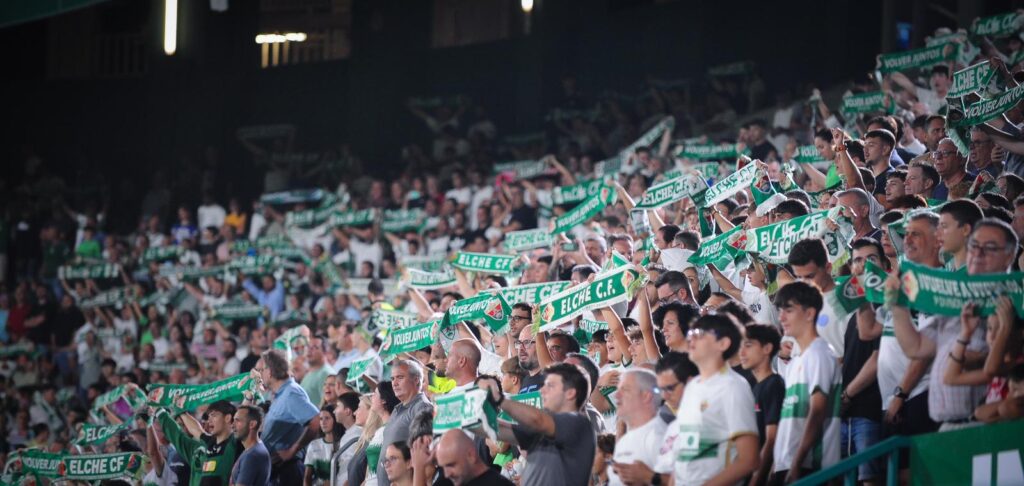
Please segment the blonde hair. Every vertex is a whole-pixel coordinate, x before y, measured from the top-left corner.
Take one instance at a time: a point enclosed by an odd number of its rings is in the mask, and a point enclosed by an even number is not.
[[[377,430],[384,425],[382,417],[371,408],[371,398],[367,395],[360,396],[360,405],[365,404],[370,410],[369,414],[360,436],[355,446],[356,451],[362,450],[373,437]]]

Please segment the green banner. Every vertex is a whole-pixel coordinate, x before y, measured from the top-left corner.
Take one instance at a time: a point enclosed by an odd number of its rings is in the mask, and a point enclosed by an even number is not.
[[[74,455],[64,457],[61,466],[61,479],[80,481],[96,481],[110,479],[132,477],[140,470],[143,462],[143,456],[137,453],[114,453],[110,454]]]
[[[415,269],[406,269],[409,280],[409,285],[413,288],[427,290],[437,289],[449,287],[457,285],[455,274],[450,269],[440,272],[426,272]]]
[[[413,231],[418,231],[424,223],[426,215],[421,208],[409,209],[384,210],[381,226],[381,230],[386,232],[395,233]]]
[[[84,422],[77,438],[75,439],[74,444],[82,446],[99,445],[103,443],[108,439],[123,430],[128,430],[130,423],[124,423],[116,425],[105,426],[92,424]]]
[[[120,385],[101,395],[94,400],[91,411],[98,416],[102,416],[100,409],[105,406],[115,403],[123,397],[130,406],[134,408],[145,403],[146,397],[144,393],[136,387],[130,387],[127,385]]]
[[[437,254],[439,255],[421,256],[406,256],[401,258],[400,265],[410,269],[415,269],[426,272],[436,272],[447,268],[447,254]]]
[[[505,235],[504,244],[505,251],[512,252],[519,252],[532,249],[549,247],[554,242],[554,236],[548,231],[544,229],[533,229],[527,230],[509,232]]]
[[[576,204],[597,193],[604,184],[604,181],[600,179],[595,179],[589,181],[583,182],[570,186],[561,186],[555,187],[552,191],[552,199],[554,204],[562,205],[563,204]]]
[[[469,271],[487,274],[496,274],[505,275],[515,273],[523,270],[519,265],[522,261],[519,256],[495,254],[466,252],[459,251],[455,256],[451,264],[454,267],[465,271]]]
[[[555,220],[552,234],[559,234],[564,233],[600,214],[604,207],[615,202],[616,198],[616,192],[608,186],[603,186],[597,193],[589,197],[581,203]]]
[[[324,196],[326,192],[321,189],[303,189],[301,190],[283,191],[279,192],[263,194],[259,200],[264,204],[273,205],[277,205],[314,202],[321,200]]]
[[[629,300],[642,282],[641,274],[630,264],[597,275],[593,282],[586,283],[571,287],[545,300],[538,306],[534,320],[534,327],[537,332],[546,332],[574,319],[586,311],[608,306]]]
[[[22,466],[22,473],[33,474],[37,476],[53,478],[60,476],[60,468],[65,454],[56,454],[48,453],[38,449],[21,450],[18,457]]]
[[[101,292],[94,296],[89,298],[82,299],[78,304],[79,308],[86,309],[111,306],[115,306],[121,308],[132,300],[133,296],[133,289],[129,287],[121,287]]]
[[[749,187],[755,179],[757,170],[757,165],[753,163],[749,163],[741,169],[733,173],[719,181],[714,185],[707,189],[704,195],[704,202],[703,207],[709,208],[724,200]]]
[[[307,343],[311,334],[308,325],[301,325],[287,330],[275,339],[272,344],[273,349],[277,349],[285,352],[287,360],[290,362],[294,359],[296,354],[293,347],[298,345],[299,342]]]
[[[120,266],[116,264],[108,263],[104,264],[73,266],[69,265],[58,267],[58,278],[66,280],[91,279],[110,279],[118,277],[120,273]]]
[[[497,421],[497,413],[491,404],[487,401],[486,396],[487,391],[474,388],[461,392],[453,392],[436,397],[436,412],[433,422],[433,431],[435,436],[440,435],[449,430],[482,427],[489,438],[495,441],[498,428]]]
[[[958,53],[959,45],[954,43],[943,44],[906,51],[878,55],[876,69],[885,74],[916,68],[922,68],[949,61],[955,60]]]
[[[951,110],[946,124],[952,128],[971,126],[985,123],[1000,116],[1017,105],[1024,97],[1024,84],[1021,84],[990,98],[973,103],[962,113],[956,110]]]
[[[708,189],[708,185],[704,179],[689,173],[682,176],[650,187],[646,190],[641,200],[636,204],[635,208],[645,210],[656,209],[675,202],[685,197],[693,198],[696,195]]]
[[[538,304],[549,297],[562,291],[571,284],[567,281],[550,282],[522,285],[497,289],[488,289],[481,291],[481,293],[494,294],[500,294],[505,301],[511,305],[522,302],[533,304]]]
[[[531,406],[535,408],[543,410],[543,402],[539,391],[532,391],[534,392],[522,393],[506,396],[506,399],[508,399]],[[516,423],[507,413],[503,412],[499,414],[498,418],[507,422]]]
[[[330,226],[334,227],[355,226],[366,226],[372,224],[376,217],[376,209],[370,209],[360,210],[338,211],[333,212],[328,220]]]
[[[984,61],[954,73],[952,81],[952,85],[947,95],[948,98],[958,98],[976,92],[980,91],[987,87],[991,81],[995,73],[988,61]]]
[[[811,163],[828,162],[823,159],[816,146],[812,145],[798,146],[796,153],[794,154],[794,158],[797,163]]]
[[[281,263],[279,258],[273,255],[258,255],[254,256],[244,256],[238,257],[230,261],[226,266],[227,271],[240,272],[249,275],[262,275],[272,273],[279,268]]]
[[[592,340],[593,334],[596,332],[603,330],[608,330],[608,326],[607,322],[588,319],[581,319],[579,326],[579,329],[585,333],[588,341]]]
[[[984,36],[1003,37],[1012,35],[1020,31],[1024,21],[1024,17],[1017,11],[986,17],[977,18],[973,21],[970,29],[971,33],[977,36]]]
[[[238,303],[227,303],[218,306],[212,307],[207,319],[222,321],[228,321],[254,319],[267,316],[264,308],[258,304]]]
[[[686,260],[699,268],[709,264],[713,264],[720,270],[724,270],[728,264],[732,262],[743,253],[746,243],[746,231],[740,226],[736,226],[731,230],[701,242],[696,252]]]
[[[332,218],[335,208],[328,206],[308,209],[299,211],[291,211],[286,213],[285,226],[287,227],[312,228],[320,225]]]
[[[379,309],[375,309],[372,314],[373,323],[377,328],[392,329],[399,329],[409,327],[419,323],[419,319],[417,314],[413,313]]]
[[[900,303],[921,313],[951,316],[959,316],[964,307],[970,303],[978,304],[980,315],[987,316],[995,312],[998,296],[1008,296],[1013,303],[1018,316],[1024,315],[1024,272],[998,274],[966,275],[961,272],[928,267],[905,260],[900,263],[901,294]]]
[[[718,160],[735,159],[744,154],[749,153],[749,150],[739,151],[737,144],[688,144],[676,151],[675,156],[677,157],[695,160]]]
[[[177,267],[160,267],[159,274],[161,277],[172,278],[182,281],[191,282],[197,281],[204,278],[211,277],[222,279],[227,271],[227,266],[221,264],[220,266],[204,267],[181,266]]]
[[[470,321],[483,320],[494,334],[502,334],[507,332],[510,306],[500,294],[488,294],[482,293],[473,297],[457,301],[451,305],[445,314],[440,327],[444,329],[463,321]]]
[[[840,111],[846,116],[865,113],[877,113],[882,112],[892,114],[895,110],[895,103],[885,92],[879,91],[865,93],[848,95],[843,97]]]
[[[951,431],[911,436],[910,461],[911,471],[910,484],[917,486],[927,486],[939,484],[980,485],[1024,485],[1024,443],[1021,439],[1024,435],[1024,421],[1018,420]]]
[[[820,238],[824,241],[830,262],[834,262],[847,253],[848,246],[854,235],[853,227],[841,217],[837,207],[831,210],[821,211],[773,224],[748,230],[746,240],[746,252],[758,254],[760,258],[770,263],[779,265],[787,263],[789,254],[793,246],[801,240],[811,238]],[[834,221],[841,227],[838,232],[829,231],[826,225],[828,218]]]
[[[349,372],[347,376],[346,383],[357,390],[366,390],[366,383],[361,378],[369,372],[371,367],[376,361],[378,359],[375,355],[370,357],[359,359],[352,362],[349,367]]]
[[[422,324],[418,324],[389,331],[381,347],[381,356],[384,361],[388,361],[398,354],[412,352],[429,346],[433,344],[431,332],[436,321],[432,321]]]
[[[248,373],[243,373],[213,383],[202,385],[152,384],[147,387],[150,402],[160,407],[174,407],[186,410],[194,410],[201,406],[210,404],[219,400],[240,401],[244,399],[244,392],[253,390],[255,382]]]
[[[184,252],[183,248],[175,245],[175,246],[150,247],[145,250],[139,260],[139,265],[145,265],[151,262],[158,262],[168,260],[177,260]]]
[[[494,174],[499,174],[509,172],[514,174],[515,180],[530,179],[545,173],[548,168],[547,162],[542,160],[523,160],[517,161],[500,163],[494,164]]]
[[[14,345],[6,345],[0,348],[0,358],[6,358],[15,357],[23,354],[30,355],[34,355],[35,351],[35,344],[28,342],[24,342]]]

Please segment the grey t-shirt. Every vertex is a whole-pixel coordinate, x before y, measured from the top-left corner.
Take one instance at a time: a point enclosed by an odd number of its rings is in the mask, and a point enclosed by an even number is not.
[[[527,450],[527,464],[522,476],[522,486],[539,486],[555,484],[564,484],[570,486],[587,486],[596,448],[596,437],[591,423],[587,416],[579,413],[557,413],[551,415],[555,423],[555,437],[551,439],[520,425],[513,425],[512,429],[519,446]]]
[[[242,452],[234,466],[231,476],[230,484],[238,484],[246,486],[268,486],[271,470],[271,463],[269,453],[267,449],[262,441],[257,441],[256,444]]]
[[[384,459],[384,450],[393,443],[408,440],[411,422],[415,416],[424,411],[433,411],[433,406],[423,393],[419,393],[407,404],[399,404],[394,410],[384,430],[382,450],[377,467],[378,486],[390,486],[383,463]]]

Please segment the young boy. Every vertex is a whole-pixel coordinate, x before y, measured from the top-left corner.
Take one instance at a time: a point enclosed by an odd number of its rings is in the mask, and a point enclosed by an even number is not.
[[[783,378],[772,371],[771,362],[780,349],[781,335],[773,325],[752,324],[745,327],[745,336],[739,351],[741,366],[752,373],[756,380],[753,390],[757,423],[760,440],[760,465],[749,484],[754,485],[766,484],[772,470],[774,446],[784,397],[786,390]]]
[[[669,427],[669,434],[677,433],[668,462],[660,456],[655,468],[658,473],[674,472],[674,485],[704,484],[734,484],[753,473],[757,465],[757,432],[753,396],[747,381],[726,364],[737,353],[741,339],[739,328],[730,318],[722,315],[707,315],[698,319],[687,334],[690,358],[700,371],[686,386],[676,419]]]
[[[775,299],[784,333],[796,339],[801,353],[790,361],[785,374],[786,391],[774,451],[775,466],[771,484],[788,484],[805,475],[838,462],[840,457],[839,426],[839,413],[841,378],[839,363],[835,352],[824,339],[818,336],[816,322],[823,306],[822,292],[816,287],[801,280],[786,285],[778,292]]]

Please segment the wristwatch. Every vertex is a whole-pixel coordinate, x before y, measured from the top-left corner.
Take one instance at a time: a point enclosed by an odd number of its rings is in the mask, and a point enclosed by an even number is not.
[[[656,472],[655,471],[654,475],[648,483],[654,486],[659,486],[662,484],[661,479],[661,475]]]
[[[896,386],[893,393],[894,396],[899,398],[905,401],[909,398],[909,396],[900,386]]]

